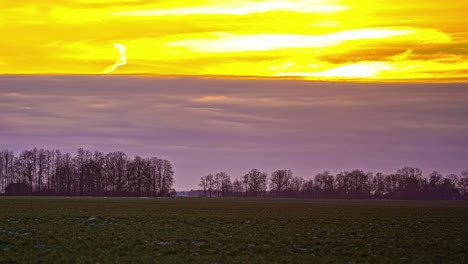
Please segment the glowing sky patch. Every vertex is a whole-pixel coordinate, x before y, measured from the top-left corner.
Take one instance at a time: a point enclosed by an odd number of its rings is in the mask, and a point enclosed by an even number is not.
[[[262,77],[293,76],[297,78],[324,80],[337,77],[362,79],[409,80],[467,80],[468,58],[468,20],[466,14],[468,2],[455,0],[441,2],[437,0],[419,1],[393,0],[380,0],[363,2],[347,0],[286,0],[224,1],[220,0],[156,1],[135,0],[131,1],[72,0],[14,1],[0,0],[0,34],[7,37],[0,38],[0,74],[93,74],[100,73],[127,74],[188,75],[192,76],[219,75],[239,78],[243,76]],[[114,65],[108,66],[110,61],[115,61],[115,50],[109,49],[109,43],[123,43],[130,52],[122,53]],[[124,67],[116,68],[126,63],[127,59],[132,62]]]
[[[212,38],[196,39],[186,39],[167,43],[162,45],[171,46],[176,46],[187,47],[190,51],[197,52],[230,52],[253,51],[261,51],[285,49],[306,48],[322,48],[340,45],[344,41],[373,39],[386,38],[411,34],[418,32],[413,29],[401,29],[379,28],[376,29],[366,29],[350,30],[324,35],[304,35],[282,34],[265,34],[241,35],[226,33],[215,33],[210,36]]]
[[[325,71],[312,73],[308,72],[296,73],[289,73],[288,75],[296,76],[315,77],[336,77],[353,78],[378,77],[378,73],[383,71],[387,71],[395,69],[395,68],[383,62],[362,62],[357,64],[345,65],[340,66]]]
[[[200,98],[196,98],[195,101],[203,102],[210,101],[222,101],[227,99],[227,97],[225,96],[204,96]]]

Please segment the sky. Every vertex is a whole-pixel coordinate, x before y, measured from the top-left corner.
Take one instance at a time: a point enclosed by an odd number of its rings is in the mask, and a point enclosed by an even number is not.
[[[330,0],[266,0],[260,1],[194,0],[59,0],[23,1],[0,0],[0,148],[18,151],[36,147],[74,152],[80,147],[107,152],[121,150],[131,155],[156,156],[169,159],[174,165],[176,173],[176,190],[196,188],[199,177],[224,170],[236,178],[255,168],[268,172],[278,169],[291,168],[296,175],[309,178],[326,169],[334,173],[355,168],[391,173],[404,166],[419,166],[426,174],[436,169],[445,174],[458,173],[468,166],[468,81],[468,1],[450,0],[376,0],[372,1]]]
[[[468,20],[466,16],[468,2],[457,0],[375,0],[371,1],[331,0],[269,0],[257,1],[235,0],[163,0],[159,1],[137,0],[60,0],[22,1],[0,0],[0,73],[17,74],[107,74],[257,77],[296,78],[311,80],[345,80],[429,81],[466,81],[468,74]],[[116,63],[121,57],[123,49],[125,58]]]
[[[0,146],[17,152],[35,147],[64,150],[75,154],[78,147],[106,152],[121,150],[130,155],[156,156],[170,160],[174,165],[177,190],[196,188],[201,176],[222,171],[236,178],[255,168],[270,173],[277,169],[291,169],[295,175],[311,178],[325,169],[335,173],[345,170],[360,169],[368,171],[391,173],[404,166],[418,166],[426,175],[435,169],[443,173],[459,173],[468,166],[468,105],[466,83],[358,83],[301,81],[297,80],[252,80],[181,77],[176,78],[102,75],[97,76],[69,75],[44,76],[22,75],[0,75]]]

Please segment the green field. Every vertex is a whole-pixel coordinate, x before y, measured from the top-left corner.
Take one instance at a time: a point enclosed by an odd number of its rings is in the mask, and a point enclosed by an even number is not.
[[[0,197],[0,263],[322,263],[468,263],[468,201],[416,201],[330,200],[178,198],[152,198],[148,199],[130,198]]]

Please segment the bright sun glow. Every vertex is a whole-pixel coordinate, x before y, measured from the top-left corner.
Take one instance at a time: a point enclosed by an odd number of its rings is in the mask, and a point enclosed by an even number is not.
[[[346,79],[355,80],[413,80],[466,81],[468,77],[468,20],[465,13],[468,8],[468,1],[449,0],[443,3],[436,0],[420,1],[384,0],[369,1],[333,0],[206,0],[171,1],[117,0],[18,1],[0,0],[0,34],[5,37],[0,38],[0,74],[94,74],[99,73],[161,75],[230,76],[237,79],[246,76],[256,78],[298,78],[314,80]],[[125,43],[114,45],[120,54],[116,62],[115,49],[109,48],[109,43]]]

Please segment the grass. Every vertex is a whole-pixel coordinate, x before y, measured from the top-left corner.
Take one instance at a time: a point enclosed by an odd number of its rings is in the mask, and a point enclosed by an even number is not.
[[[322,200],[211,198],[154,198],[150,199],[128,198],[9,197],[0,197],[0,263],[323,263],[468,263],[468,201],[386,201],[364,200]]]

